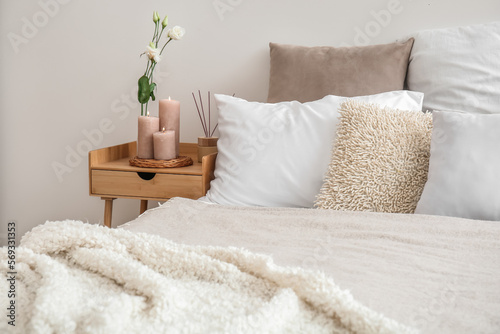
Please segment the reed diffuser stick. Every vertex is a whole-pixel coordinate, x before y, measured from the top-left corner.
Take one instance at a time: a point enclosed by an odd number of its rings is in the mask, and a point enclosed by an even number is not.
[[[212,137],[214,133],[218,126],[218,123],[217,123],[212,132],[210,136],[211,137]]]
[[[201,91],[198,89],[198,94],[199,102],[196,97],[193,91],[192,93],[193,99],[199,116],[200,122],[202,126],[204,133],[205,137],[209,138],[212,137],[218,127],[218,122],[212,130],[211,123],[211,93],[209,90],[207,94],[208,102],[208,123],[207,120],[207,113],[205,113],[204,108]],[[236,96],[233,93],[232,97]]]
[[[201,124],[205,134],[205,136],[208,132],[201,116],[200,110],[197,103],[194,93],[192,93],[193,98],[197,109]]]
[[[203,103],[200,90],[198,90],[201,108],[201,109],[203,116],[205,127],[205,129],[208,129],[207,126],[206,116],[204,110]],[[206,131],[205,133],[206,135],[208,131]]]
[[[211,127],[211,116],[210,99],[211,101],[210,96],[210,91],[208,91],[208,109],[209,117],[208,115],[209,120],[209,124],[208,129],[212,128]],[[211,135],[210,136],[211,138]]]

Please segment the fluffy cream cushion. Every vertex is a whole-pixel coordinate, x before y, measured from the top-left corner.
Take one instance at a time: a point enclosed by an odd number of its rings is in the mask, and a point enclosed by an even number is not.
[[[375,104],[369,104],[348,100],[340,106],[340,122],[330,164],[323,185],[315,203],[316,207],[326,209],[399,213],[413,213],[420,197],[427,178],[432,127],[432,115],[417,112],[383,108]]]

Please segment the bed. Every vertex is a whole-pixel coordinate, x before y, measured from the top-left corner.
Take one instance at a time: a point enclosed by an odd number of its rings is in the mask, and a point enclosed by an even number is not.
[[[500,141],[500,73],[497,66],[500,47],[500,22],[419,32],[407,39],[386,45],[349,48],[310,48],[270,43],[271,65],[269,97],[266,104],[217,94],[220,135],[214,178],[206,195],[198,200],[174,198],[115,229],[75,221],[47,222],[26,234],[16,252],[16,273],[8,269],[9,252],[4,248],[0,265],[2,291],[11,291],[16,297],[2,298],[8,319],[0,323],[0,331],[30,333],[471,333],[497,333],[500,329],[500,159],[497,146]]]
[[[158,234],[170,240],[184,244],[227,247],[237,245],[256,253],[270,254],[278,265],[320,270],[332,277],[339,286],[350,291],[354,297],[365,305],[399,322],[428,333],[492,332],[499,328],[500,272],[499,235],[500,229],[498,222],[476,221],[446,217],[376,213],[276,208],[237,207],[216,205],[180,198],[175,198],[162,206],[127,224],[123,228],[133,231]]]

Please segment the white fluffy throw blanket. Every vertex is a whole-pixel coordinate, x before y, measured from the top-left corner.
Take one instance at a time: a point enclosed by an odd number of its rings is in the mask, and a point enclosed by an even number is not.
[[[70,221],[47,223],[34,229],[24,237],[16,252],[16,327],[8,326],[5,315],[0,323],[0,333],[246,333],[405,333],[413,331],[356,302],[349,292],[341,290],[331,279],[322,274],[303,270],[279,267],[269,257],[234,248],[196,247],[176,244],[161,237]],[[5,314],[7,283],[7,254],[3,247],[0,258],[2,308]]]

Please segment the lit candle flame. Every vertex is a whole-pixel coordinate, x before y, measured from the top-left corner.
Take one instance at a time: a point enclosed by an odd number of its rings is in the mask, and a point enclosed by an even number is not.
[[[162,132],[165,132],[165,127],[163,127],[162,130]]]
[[[147,111],[147,115],[145,116],[149,117],[149,111]]]
[[[169,95],[168,100],[171,100],[171,97]]]

